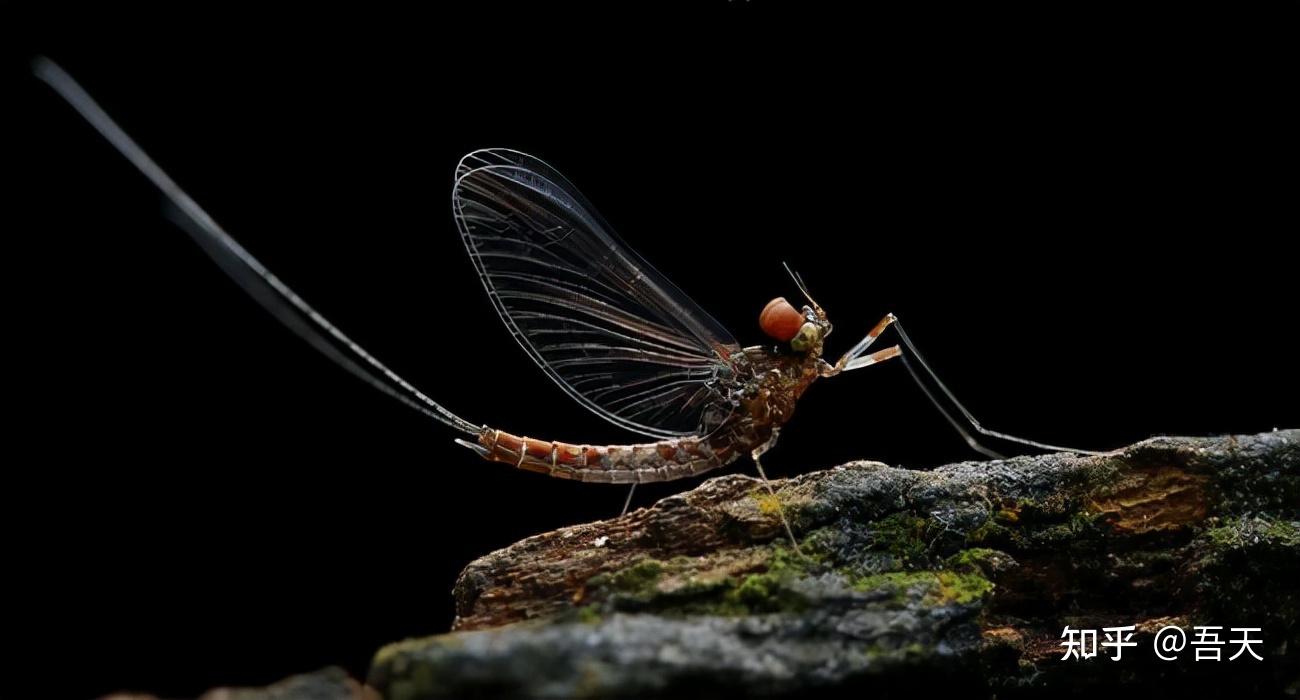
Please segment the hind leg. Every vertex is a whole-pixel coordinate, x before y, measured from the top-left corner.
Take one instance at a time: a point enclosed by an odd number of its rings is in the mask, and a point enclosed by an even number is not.
[[[628,512],[637,484],[633,483],[630,488],[626,497],[620,516],[621,517]]]

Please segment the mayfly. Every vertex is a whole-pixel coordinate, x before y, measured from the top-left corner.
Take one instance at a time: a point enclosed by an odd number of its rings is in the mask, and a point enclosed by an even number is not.
[[[652,439],[638,444],[592,445],[529,438],[463,419],[422,393],[342,333],[234,240],[149,157],[63,69],[47,59],[37,59],[32,69],[164,193],[174,219],[234,280],[283,323],[346,370],[408,406],[466,435],[457,442],[484,459],[563,479],[631,485],[684,478],[715,470],[748,454],[766,485],[760,457],[773,446],[799,399],[814,381],[900,358],[923,391],[973,449],[996,458],[946,409],[907,358],[912,358],[976,433],[1044,449],[1070,450],[985,429],[934,374],[893,314],[886,316],[834,363],[823,360],[824,343],[832,330],[831,321],[796,273],[786,268],[807,303],[799,309],[780,296],[763,307],[758,323],[772,343],[742,348],[729,331],[618,238],[608,224],[570,181],[538,158],[505,148],[480,149],[465,156],[456,168],[452,199],[454,218],[470,258],[497,313],[525,352],[573,399],[609,422]],[[900,343],[873,351],[876,342],[891,327]]]

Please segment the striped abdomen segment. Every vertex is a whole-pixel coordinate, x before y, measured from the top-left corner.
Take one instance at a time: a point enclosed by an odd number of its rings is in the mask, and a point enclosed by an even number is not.
[[[542,473],[555,477],[593,482],[616,483],[638,483],[664,481],[692,476],[726,465],[741,453],[730,444],[718,445],[699,437],[678,438],[649,443],[622,445],[574,445],[561,442],[536,440],[485,427],[479,434],[477,444],[457,440],[461,444],[474,450],[487,460],[510,464],[519,468]]]

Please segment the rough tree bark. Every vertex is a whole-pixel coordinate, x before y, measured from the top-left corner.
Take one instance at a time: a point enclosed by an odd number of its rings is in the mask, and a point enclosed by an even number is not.
[[[777,482],[775,499],[750,476],[727,475],[619,518],[543,533],[481,558],[466,567],[454,588],[458,613],[452,633],[393,644],[377,652],[364,689],[337,669],[294,678],[264,689],[220,690],[204,697],[286,700],[416,700],[429,697],[720,696],[801,694],[916,697],[935,689],[962,691],[962,697],[1124,685],[1128,691],[1300,694],[1300,429],[1249,436],[1151,439],[1103,458],[1056,454],[950,465],[923,472],[862,461]],[[1190,644],[1171,663],[1156,660],[1152,635],[1166,626],[1222,625],[1225,642],[1231,627],[1262,627],[1253,658],[1196,662]],[[1134,625],[1134,643],[1119,659],[1062,660],[1061,634],[1066,624],[1077,630]],[[802,544],[796,553],[785,539],[777,508],[784,508]]]
[[[452,633],[392,644],[376,654],[368,689],[393,700],[466,695],[584,696],[783,693],[813,690],[887,692],[937,686],[1002,693],[1122,682],[1166,690],[1179,687],[1295,692],[1300,671],[1300,431],[1287,430],[1251,436],[1151,439],[1109,456],[1048,455],[956,464],[921,472],[862,461],[777,482],[775,500],[751,477],[729,474],[625,516],[534,536],[469,564],[454,587],[458,614]],[[1262,627],[1261,662],[1249,659],[1194,662],[1191,645],[1173,663],[1156,660],[1151,637],[1165,625],[1222,625],[1225,642],[1231,627]],[[1064,626],[1081,629],[1134,625],[1137,631],[1121,659],[1061,660]],[[796,553],[783,536],[777,506],[784,508],[802,544]]]

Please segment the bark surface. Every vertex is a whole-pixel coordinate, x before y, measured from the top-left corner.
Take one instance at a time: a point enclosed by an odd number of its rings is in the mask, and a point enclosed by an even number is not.
[[[752,477],[728,474],[624,516],[536,535],[470,563],[455,585],[457,616],[452,633],[393,644],[378,652],[367,681],[373,690],[395,700],[472,694],[543,696],[781,694],[814,690],[912,694],[928,686],[998,693],[1120,683],[1157,689],[1222,687],[1240,691],[1295,692],[1300,674],[1300,430],[1246,436],[1152,439],[1101,457],[1057,454],[954,464],[923,472],[863,461],[775,482],[775,499]],[[1190,643],[1172,663],[1157,660],[1152,635],[1167,625],[1182,626],[1193,640],[1195,625],[1222,625],[1222,641],[1238,636],[1230,627],[1260,627],[1259,662],[1247,655],[1228,662],[1239,646],[1226,645],[1221,662],[1195,661]],[[1063,660],[1062,633],[1067,625],[1074,629],[1137,628],[1120,661],[1109,648],[1087,661]],[[785,538],[777,508],[784,508],[800,541],[799,552]]]
[[[450,633],[391,644],[376,653],[364,688],[337,668],[292,678],[267,688],[213,690],[205,700],[415,700],[438,697],[732,697],[760,695],[919,697],[946,690],[973,697],[1123,689],[1195,697],[1211,692],[1300,695],[1300,429],[1246,436],[1151,439],[1102,457],[1056,454],[953,464],[925,472],[860,461],[774,483],[775,498],[751,476],[726,475],[619,518],[546,532],[487,555],[466,566],[454,588],[458,616]],[[1171,662],[1157,659],[1153,635],[1170,625],[1183,628],[1192,643],[1196,626],[1220,625],[1222,642],[1239,636],[1231,627],[1258,627],[1257,660],[1226,643],[1220,661],[1198,661],[1191,642]],[[1104,646],[1089,660],[1063,660],[1062,630],[1099,630],[1130,625],[1136,629],[1120,660]],[[784,535],[779,512],[784,509],[801,544],[796,551]]]

